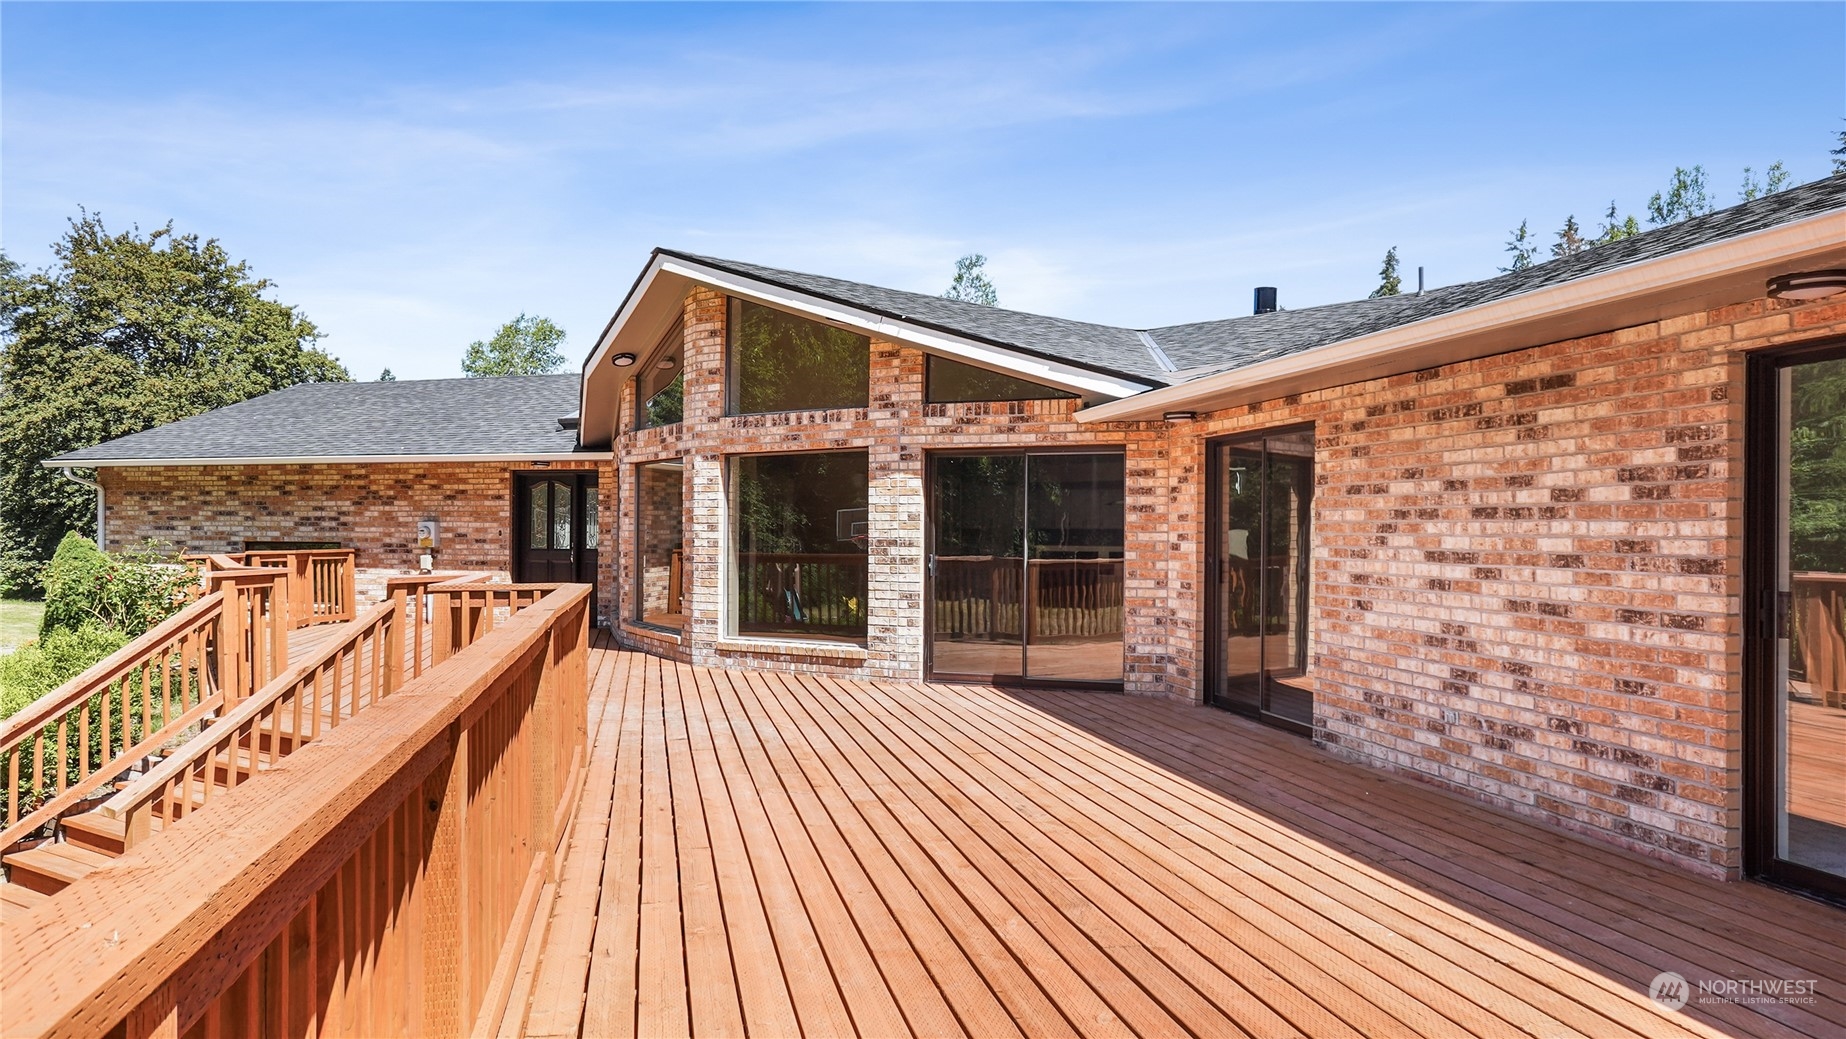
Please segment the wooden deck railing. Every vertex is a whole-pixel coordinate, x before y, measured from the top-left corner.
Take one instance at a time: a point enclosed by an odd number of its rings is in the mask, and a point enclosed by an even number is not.
[[[433,639],[436,595],[433,590],[441,587],[485,583],[495,576],[489,572],[442,572],[436,573],[388,577],[386,584],[387,597],[397,604],[404,621],[405,639],[417,651],[408,661],[411,677],[420,676],[428,664]]]
[[[270,552],[245,552],[242,560],[247,566],[284,568],[290,571],[290,616],[295,627],[350,620],[357,616],[355,551],[350,549]]]
[[[400,685],[405,655],[396,604],[383,602],[370,609],[348,635],[300,663],[215,720],[211,727],[106,801],[98,810],[108,818],[124,820],[124,847],[133,847],[150,835],[154,818],[169,824],[209,804],[214,795],[241,785],[295,750],[383,699]]]
[[[5,829],[0,830],[0,850],[7,848],[89,796],[221,704],[224,696],[214,674],[214,646],[225,595],[214,591],[0,724],[0,761],[4,762]]]
[[[0,1034],[12,1036],[181,1035],[201,1023],[204,1034],[375,1035],[491,1033],[505,1005],[542,887],[553,877],[556,853],[585,764],[589,588],[573,585],[557,588],[365,713],[281,760],[263,776],[24,913],[6,935],[12,970],[0,1016]]]
[[[357,616],[356,553],[354,549],[320,549],[316,550],[255,551],[201,555],[187,557],[204,565],[208,574],[251,568],[281,569],[288,572],[288,616],[291,628],[350,620]]]
[[[153,752],[195,727],[203,718],[256,692],[286,665],[286,631],[279,611],[282,570],[237,570],[210,574],[210,593],[0,724],[0,770],[5,774],[5,828],[0,830],[0,853],[8,850],[49,822],[73,810]]]
[[[433,586],[429,591],[431,599],[431,665],[440,664],[492,631],[516,612],[536,602],[558,586],[537,584],[487,584],[472,578]]]

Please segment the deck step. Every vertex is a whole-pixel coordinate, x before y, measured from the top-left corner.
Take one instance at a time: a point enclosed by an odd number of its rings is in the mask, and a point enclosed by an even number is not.
[[[46,899],[48,895],[11,883],[0,883],[0,926],[8,926],[19,916]]]
[[[66,843],[109,856],[118,856],[124,852],[126,820],[111,817],[98,812],[89,812],[64,818],[61,824]]]
[[[7,855],[3,860],[8,869],[8,882],[45,895],[55,894],[97,868],[114,861],[114,857],[66,843],[45,843],[32,849]]]

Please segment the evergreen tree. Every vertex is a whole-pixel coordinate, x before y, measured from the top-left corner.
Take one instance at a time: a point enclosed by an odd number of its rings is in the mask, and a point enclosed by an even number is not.
[[[383,382],[396,381],[396,377],[390,367],[385,367],[381,373],[377,381]]]
[[[943,298],[991,306],[998,306],[997,291],[983,269],[987,258],[979,253],[964,256],[957,261],[955,274],[949,288],[942,294]]]
[[[1512,232],[1512,236],[1507,243],[1505,251],[1511,254],[1513,258],[1509,266],[1500,268],[1501,272],[1508,273],[1526,270],[1534,265],[1539,246],[1529,231],[1528,221],[1522,220],[1521,224]]]
[[[476,341],[469,346],[462,364],[463,373],[469,377],[486,377],[547,374],[557,372],[566,363],[561,348],[567,336],[564,331],[545,317],[530,317],[522,313],[498,329],[489,341]]]
[[[1573,213],[1567,219],[1566,223],[1557,233],[1557,240],[1551,248],[1551,255],[1555,258],[1574,256],[1589,247],[1590,243],[1582,235]]]
[[[1400,263],[1396,247],[1392,246],[1386,252],[1380,272],[1380,283],[1368,298],[1380,298],[1399,295],[1401,291]]]
[[[1839,146],[1830,150],[1829,153],[1832,157],[1832,171],[1834,175],[1846,174],[1846,130],[1840,130],[1837,135]]]
[[[1656,192],[1648,202],[1649,223],[1658,226],[1674,223],[1712,212],[1714,207],[1707,188],[1706,174],[1701,164],[1689,168],[1675,167],[1672,182],[1664,192]]]
[[[43,270],[23,275],[13,263],[0,263],[0,587],[18,590],[36,588],[39,570],[67,531],[93,533],[94,493],[38,464],[45,459],[304,382],[345,381],[350,377],[338,361],[314,346],[321,333],[294,308],[267,297],[272,285],[229,256],[217,240],[176,233],[170,223],[151,232],[109,233],[98,215],[84,212],[52,248],[54,262]]]

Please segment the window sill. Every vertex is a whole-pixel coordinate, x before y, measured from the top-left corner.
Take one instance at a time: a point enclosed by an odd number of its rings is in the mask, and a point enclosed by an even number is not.
[[[835,643],[790,639],[726,638],[718,641],[713,647],[719,653],[742,654],[770,654],[837,661],[862,662],[868,660],[868,652],[865,646],[849,643]]]

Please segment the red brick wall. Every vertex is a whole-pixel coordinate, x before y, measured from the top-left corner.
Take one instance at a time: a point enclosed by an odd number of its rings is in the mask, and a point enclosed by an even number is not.
[[[110,548],[122,548],[150,539],[184,552],[233,552],[243,550],[245,540],[333,542],[356,549],[363,591],[382,589],[382,574],[414,572],[417,566],[416,523],[431,517],[439,522],[439,547],[433,560],[437,570],[511,570],[510,521],[512,474],[530,467],[500,463],[104,467],[99,472],[107,503],[106,534]],[[615,504],[607,491],[602,496],[603,545],[608,545]],[[551,469],[588,468],[596,463],[558,462]],[[612,552],[605,550],[599,561],[606,573],[613,568]]]
[[[923,474],[926,449],[1055,444],[1121,446],[1127,459],[1126,685],[1130,692],[1197,697],[1203,692],[1204,443],[1209,437],[1312,422],[1317,434],[1311,676],[1317,685],[1316,737],[1341,755],[1400,770],[1559,825],[1709,872],[1734,873],[1740,865],[1742,436],[1743,353],[1751,349],[1846,334],[1846,303],[1788,305],[1762,300],[1571,341],[1230,409],[1184,424],[1077,424],[1074,402],[924,405],[922,354],[903,345],[873,340],[870,408],[731,418],[723,413],[723,297],[700,289],[686,300],[686,424],[621,435],[619,467],[603,464],[604,545],[605,595],[623,599],[611,617],[632,613],[635,462],[686,455],[688,568],[692,617],[684,640],[625,629],[629,641],[710,664],[789,667],[898,678],[920,675],[923,644]],[[509,466],[375,466],[106,470],[112,545],[151,536],[191,550],[239,549],[244,538],[339,541],[360,548],[362,567],[411,566],[414,520],[433,514],[443,523],[443,568],[505,568]],[[722,636],[723,460],[733,453],[822,448],[870,452],[873,583],[864,649],[770,650]]]
[[[1609,333],[1214,413],[1174,437],[1170,499],[1173,657],[1166,664],[1178,684],[1202,670],[1203,445],[1207,437],[1313,421],[1317,432],[1312,667],[1317,687],[1317,737],[1344,755],[1396,768],[1598,837],[1711,872],[1733,873],[1740,867],[1742,436],[1744,350],[1846,333],[1846,304],[1790,306],[1762,300]]]
[[[685,455],[689,505],[686,545],[691,617],[683,642],[632,628],[625,633],[635,644],[719,666],[773,666],[912,680],[922,676],[924,644],[924,476],[925,450],[1036,445],[1089,446],[1126,450],[1128,511],[1126,541],[1129,569],[1124,610],[1126,687],[1135,693],[1193,695],[1169,686],[1165,560],[1168,549],[1162,513],[1167,484],[1165,423],[1084,425],[1071,418],[1079,403],[1073,400],[935,405],[924,403],[924,353],[908,346],[872,339],[869,408],[746,416],[724,415],[725,297],[697,288],[687,297],[683,352],[686,381],[684,423],[664,428],[633,430],[633,384],[624,393],[618,453],[625,503],[634,500],[635,463]],[[823,449],[869,452],[870,570],[867,643],[864,648],[815,645],[771,650],[760,641],[726,638],[721,579],[727,556],[723,531],[725,459],[733,454]],[[621,519],[623,616],[632,616],[634,514],[625,504]]]

